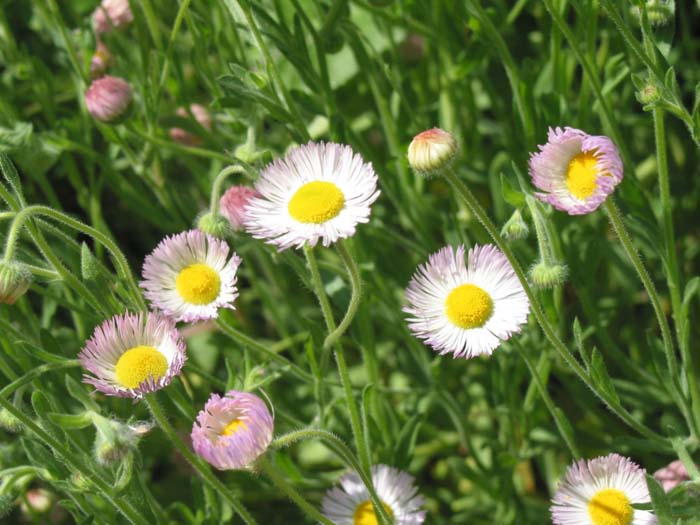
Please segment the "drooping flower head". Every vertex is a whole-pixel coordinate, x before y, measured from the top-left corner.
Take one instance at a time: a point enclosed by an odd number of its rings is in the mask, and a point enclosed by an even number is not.
[[[453,353],[454,357],[469,358],[484,354],[488,355],[512,334],[520,332],[522,324],[526,323],[529,310],[529,301],[513,269],[503,253],[493,245],[475,246],[469,250],[466,262],[464,246],[459,246],[456,251],[448,246],[430,256],[428,263],[420,266],[412,278],[406,291],[408,306],[403,310],[413,316],[408,319],[409,327],[414,334],[441,354]]]
[[[191,438],[195,452],[212,465],[220,470],[244,469],[265,452],[273,437],[273,418],[265,402],[254,394],[232,390],[222,397],[216,394],[212,395],[198,415],[192,429]]]
[[[221,214],[229,220],[232,230],[237,231],[243,230],[244,225],[245,213],[245,209],[252,199],[261,197],[260,193],[253,188],[245,186],[231,186],[224,194],[221,198],[219,205]]]
[[[281,251],[292,246],[300,248],[307,243],[314,247],[320,239],[325,247],[339,239],[353,236],[358,223],[368,223],[371,204],[378,198],[377,177],[371,165],[366,162],[348,146],[331,143],[310,143],[294,148],[282,159],[278,159],[264,169],[255,185],[261,197],[251,199],[246,209],[245,225],[248,231],[255,237],[278,246]]]
[[[93,81],[89,87],[85,94],[85,101],[88,111],[92,117],[99,121],[107,123],[114,123],[119,121],[126,116],[132,101],[132,91],[128,83],[124,80],[120,78],[107,75]]]
[[[202,143],[202,139],[188,131],[178,127],[174,127],[169,130],[169,134],[172,139],[177,142],[184,145],[195,146]],[[211,131],[212,127],[212,118],[206,107],[196,103],[190,105],[190,111],[198,123],[207,130]],[[179,117],[190,118],[190,115],[184,107],[179,107],[176,112]]]
[[[654,472],[653,477],[660,482],[665,492],[668,492],[683,482],[691,480],[688,472],[682,461],[677,460]]]
[[[14,261],[0,261],[0,303],[13,304],[23,295],[27,292],[33,280],[31,272],[24,264]]]
[[[658,522],[653,512],[633,509],[632,504],[649,503],[650,499],[645,477],[645,471],[629,459],[617,454],[610,455],[589,460],[580,460],[569,467],[554,496],[551,511],[554,525],[650,525]]]
[[[190,230],[164,239],[144,261],[142,274],[144,279],[139,285],[146,290],[144,294],[154,307],[175,320],[189,322],[217,318],[219,308],[227,308],[234,309],[233,303],[238,295],[236,286],[237,278],[237,270],[241,260],[234,252],[229,259],[230,248],[225,241],[206,234],[198,230]]]
[[[96,328],[92,337],[81,351],[78,357],[82,365],[91,375],[85,375],[83,381],[94,386],[97,390],[111,396],[140,398],[145,394],[158,390],[168,385],[180,371],[186,359],[184,339],[174,325],[172,321],[156,313],[134,314],[127,314],[109,319]]]
[[[623,178],[623,165],[617,147],[607,136],[593,136],[574,128],[549,128],[548,143],[539,146],[540,151],[531,155],[529,163],[529,171],[533,184],[545,193],[535,193],[536,197],[571,215],[587,214],[597,209],[613,191]]]
[[[100,6],[98,6],[93,15],[93,21],[94,29],[98,37],[102,34],[116,29],[120,29],[129,25],[133,20],[133,15],[128,0],[102,0]]]
[[[395,468],[380,464],[372,467],[371,472],[372,482],[379,498],[388,514],[394,518],[394,525],[420,525],[425,521],[426,512],[419,509],[424,503],[423,497],[419,495],[412,476]],[[336,525],[377,525],[378,520],[367,489],[356,472],[352,472],[343,476],[339,482],[341,486],[329,490],[324,497],[322,504],[322,511],[325,516]]]
[[[451,134],[439,128],[433,128],[422,132],[415,136],[409,146],[408,151],[408,157],[409,165],[415,170],[421,173],[428,174],[434,173],[447,166],[457,153],[458,147],[457,142]]]

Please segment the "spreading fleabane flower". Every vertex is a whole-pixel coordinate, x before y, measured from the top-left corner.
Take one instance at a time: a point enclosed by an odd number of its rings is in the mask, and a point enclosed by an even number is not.
[[[448,165],[450,161],[454,158],[457,152],[458,148],[457,142],[451,134],[439,128],[433,128],[422,132],[415,136],[409,146],[408,151],[408,157],[409,165],[418,172],[428,174],[436,172]]]
[[[420,266],[412,278],[405,293],[409,304],[403,311],[412,315],[408,320],[411,331],[441,354],[453,353],[454,357],[469,358],[484,354],[490,355],[500,343],[521,330],[521,325],[526,322],[529,311],[529,300],[513,269],[503,253],[493,245],[475,246],[468,251],[468,260],[465,262],[465,247],[460,245],[456,250],[448,246],[430,256],[428,263]]]
[[[254,187],[262,196],[251,199],[246,209],[245,224],[247,230],[255,237],[278,246],[281,251],[292,246],[299,248],[308,243],[312,247],[320,240],[324,246],[353,235],[358,223],[368,223],[371,204],[378,198],[377,177],[371,165],[366,162],[348,146],[331,143],[310,143],[294,148],[282,159],[278,159],[264,169]]]
[[[261,197],[260,193],[253,188],[240,185],[229,187],[220,200],[219,206],[221,215],[227,218],[230,223],[231,227],[234,231],[239,231],[243,229],[245,217],[245,209],[252,199]]]
[[[418,490],[414,484],[414,478],[408,474],[397,469],[384,465],[374,465],[371,470],[371,477],[378,496],[386,511],[394,519],[394,525],[420,525],[425,521],[426,512],[419,509],[424,503],[423,497],[417,494]],[[322,502],[322,511],[325,516],[336,525],[377,525],[378,520],[367,489],[356,472],[352,472],[343,476],[339,481],[340,487],[333,488],[326,493]]]
[[[93,23],[95,31],[98,35],[108,32],[114,29],[120,29],[130,24],[133,20],[133,14],[130,8],[129,0],[102,0],[100,6],[98,6],[93,15]]]
[[[97,120],[107,123],[115,123],[120,121],[127,113],[131,105],[133,96],[132,91],[128,83],[124,80],[120,78],[107,75],[93,81],[90,85],[85,94],[85,102],[89,113]]]
[[[657,523],[656,517],[652,512],[633,509],[633,504],[649,503],[650,499],[645,476],[645,471],[629,459],[617,454],[610,455],[589,460],[581,460],[569,467],[553,498],[551,510],[554,525],[649,525]]]
[[[539,146],[540,151],[531,155],[529,163],[529,171],[533,184],[545,193],[535,193],[536,197],[561,211],[565,211],[571,215],[587,214],[597,209],[613,191],[623,178],[623,165],[617,147],[607,136],[593,136],[574,128],[549,128],[548,143]]]
[[[244,469],[265,452],[273,437],[273,418],[265,402],[254,394],[232,390],[222,397],[216,394],[212,395],[198,415],[190,434],[195,452],[216,468],[221,470]]]
[[[219,308],[234,308],[233,303],[238,295],[236,286],[237,278],[236,273],[241,260],[234,252],[229,259],[230,248],[226,242],[197,230],[191,230],[164,239],[144,261],[142,274],[144,279],[139,285],[146,290],[144,294],[154,307],[175,320],[189,322],[217,318]]]
[[[79,359],[84,368],[93,375],[85,375],[83,381],[92,385],[99,391],[111,396],[140,398],[145,394],[158,390],[168,385],[180,371],[186,359],[184,339],[174,325],[172,321],[156,313],[134,314],[127,314],[109,319],[96,328],[93,335],[79,354]]]

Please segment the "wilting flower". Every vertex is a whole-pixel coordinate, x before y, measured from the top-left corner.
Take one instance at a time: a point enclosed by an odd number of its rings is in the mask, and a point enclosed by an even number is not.
[[[668,492],[681,483],[690,480],[690,477],[688,472],[682,461],[677,460],[672,462],[668,465],[656,471],[653,476],[656,480],[660,482],[664,490]]]
[[[649,503],[650,499],[645,477],[645,471],[630,460],[616,453],[590,460],[581,460],[569,467],[565,476],[554,496],[551,511],[554,525],[579,525],[583,524],[602,525],[650,525],[658,522],[653,512],[633,509],[633,504]]]
[[[93,14],[93,23],[95,31],[99,35],[115,29],[120,29],[130,24],[133,20],[133,15],[128,0],[103,0]]]
[[[144,279],[139,285],[146,290],[144,294],[154,307],[175,320],[189,322],[217,318],[219,308],[234,308],[233,303],[238,295],[236,286],[237,278],[236,273],[241,260],[234,252],[229,259],[230,248],[226,242],[197,230],[191,230],[164,239],[145,260],[142,272]]]
[[[243,229],[245,216],[245,209],[252,199],[261,197],[260,193],[253,188],[245,186],[231,186],[224,194],[221,198],[219,203],[220,213],[230,221],[231,228],[235,231],[239,231]]]
[[[232,390],[223,397],[213,393],[198,416],[192,430],[191,437],[195,452],[219,470],[244,469],[265,452],[273,437],[273,418],[265,402],[254,394]]]
[[[408,161],[410,166],[414,169],[419,172],[428,174],[436,172],[447,166],[457,153],[458,147],[457,142],[451,134],[439,128],[433,128],[422,132],[415,136],[409,146],[408,151]]]
[[[464,246],[459,246],[456,251],[448,246],[430,256],[428,263],[421,265],[413,276],[405,293],[409,304],[404,311],[412,315],[408,320],[411,331],[441,354],[453,353],[454,357],[472,357],[484,354],[490,355],[500,343],[521,330],[521,325],[526,322],[529,311],[529,300],[513,269],[502,252],[492,245],[475,246],[469,250],[466,263]]]
[[[561,211],[565,211],[572,215],[586,214],[596,210],[623,179],[623,166],[617,147],[607,136],[593,136],[574,128],[563,128],[549,129],[547,144],[539,146],[540,151],[530,155],[529,172],[535,186],[547,193],[535,193],[536,197]]]
[[[93,81],[86,92],[85,97],[85,102],[89,113],[97,120],[107,123],[112,123],[117,122],[125,116],[130,107],[132,100],[132,91],[128,83],[124,80],[120,78],[107,75]]]
[[[169,130],[170,137],[175,141],[181,144],[194,146],[202,143],[201,138],[179,127],[174,127]],[[205,129],[211,131],[212,127],[212,122],[211,115],[205,107],[199,104],[190,104],[190,110],[196,121]],[[176,110],[177,115],[184,118],[191,117],[185,108],[181,107]]]
[[[90,67],[90,71],[93,78],[97,78],[103,75],[112,64],[113,60],[111,53],[107,47],[103,42],[99,41],[98,40],[96,50],[91,58]]]
[[[423,497],[417,494],[418,490],[414,483],[414,478],[408,474],[397,469],[384,465],[374,465],[371,470],[372,482],[384,508],[394,521],[394,525],[420,525],[425,521],[426,512],[419,509],[424,503]],[[377,525],[378,520],[367,489],[356,472],[352,472],[343,476],[339,481],[340,487],[333,488],[326,493],[322,503],[322,511],[325,516],[336,525]]]
[[[30,270],[24,264],[14,261],[0,261],[0,303],[10,304],[14,304],[21,296],[25,294],[32,282],[33,278]]]
[[[109,319],[96,328],[93,335],[79,354],[79,359],[84,368],[93,375],[84,375],[84,382],[92,385],[99,391],[111,396],[140,398],[145,394],[158,390],[168,385],[174,376],[178,375],[186,359],[184,340],[170,319],[154,313],[127,314]]]
[[[293,246],[300,248],[305,244],[315,246],[320,239],[325,247],[340,239],[354,235],[357,224],[369,222],[370,205],[378,198],[377,177],[371,165],[366,162],[348,146],[331,143],[310,143],[293,149],[282,159],[278,159],[264,169],[255,185],[262,197],[252,198],[246,208],[245,224],[248,231],[255,237],[276,245],[282,250]]]

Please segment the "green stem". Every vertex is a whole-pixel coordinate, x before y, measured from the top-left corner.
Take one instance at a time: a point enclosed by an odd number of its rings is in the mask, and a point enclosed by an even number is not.
[[[30,270],[32,274],[37,276],[42,277],[49,279],[60,280],[60,275],[58,272],[37,266],[28,264],[24,264],[25,267]]]
[[[169,38],[158,86],[155,99],[155,105],[156,116],[157,118],[158,108],[163,87],[167,78],[175,42],[176,37],[188,8],[191,0],[183,0],[180,4]],[[163,46],[160,42],[160,36],[154,33],[154,39],[158,37],[158,45],[159,49]],[[154,27],[156,24],[154,21]]]
[[[257,525],[255,520],[243,505],[210,470],[182,441],[168,421],[161,407],[153,396],[156,394],[145,397],[149,409],[155,420],[166,435],[169,440],[186,460],[198,473],[205,482],[228,502],[247,525]]]
[[[45,373],[52,371],[81,366],[80,360],[67,360],[62,362],[50,363],[38,366],[4,387],[0,391],[0,397],[5,398],[9,396],[19,388],[30,383]]]
[[[7,211],[9,212],[0,212],[0,220],[8,220],[13,218],[16,214],[16,213],[12,211]]]
[[[72,66],[83,83],[89,82],[89,79],[86,73],[81,66],[74,49],[71,43],[59,10],[55,0],[47,0],[48,5],[58,27],[64,47],[69,57]]]
[[[218,214],[221,191],[223,183],[228,176],[235,173],[246,173],[246,169],[239,165],[230,165],[220,171],[215,178],[213,183],[210,201],[210,212],[212,216],[216,216]]]
[[[610,409],[614,413],[629,426],[647,438],[661,444],[668,445],[665,438],[636,420],[616,399],[604,392],[597,389],[586,372],[559,337],[544,313],[528,281],[525,273],[510,247],[501,236],[496,227],[466,185],[462,182],[451,167],[444,172],[445,177],[485,229],[496,245],[504,254],[510,263],[524,290],[529,300],[531,310],[546,337],[559,355],[576,374]]]
[[[344,241],[340,240],[335,246],[345,266],[351,283],[351,298],[345,316],[335,330],[334,330],[325,338],[323,346],[325,350],[331,348],[340,338],[345,332],[355,317],[359,304],[362,292],[361,285],[361,280],[359,270]]]
[[[317,510],[314,506],[307,502],[304,498],[284,477],[271,460],[266,457],[266,455],[262,455],[257,459],[257,464],[266,475],[274,484],[280,490],[288,497],[313,520],[321,523],[325,525],[335,525]]]

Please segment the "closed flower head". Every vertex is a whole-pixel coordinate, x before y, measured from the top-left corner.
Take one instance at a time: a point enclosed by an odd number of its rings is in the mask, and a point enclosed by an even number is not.
[[[115,29],[120,29],[129,25],[133,20],[133,14],[130,8],[129,0],[103,0],[93,14],[93,23],[95,31],[98,36],[103,33],[109,32]]]
[[[105,44],[100,41],[98,41],[96,49],[90,61],[90,70],[92,78],[97,78],[105,74],[108,68],[112,65],[114,61],[110,51]]]
[[[656,480],[660,482],[664,490],[668,492],[683,482],[691,480],[688,472],[682,461],[677,460],[656,471],[653,476]]]
[[[130,107],[133,98],[132,91],[128,83],[123,79],[107,75],[93,81],[89,87],[85,94],[85,101],[88,111],[92,117],[99,121],[106,123],[116,123],[122,120],[126,115]]]
[[[184,129],[178,127],[174,127],[169,130],[169,135],[174,141],[187,146],[196,146],[202,144],[202,139],[198,136]],[[200,126],[211,132],[212,126],[212,118],[207,108],[199,104],[191,104],[189,107],[191,113]],[[179,117],[186,118],[190,118],[190,115],[184,107],[179,107],[176,112]]]
[[[253,188],[245,186],[231,186],[224,194],[221,198],[219,203],[220,213],[227,218],[231,226],[234,231],[241,231],[244,227],[245,211],[246,207],[252,199],[261,197],[260,193]]]
[[[31,272],[24,264],[14,261],[0,261],[0,303],[10,304],[14,304],[21,296],[25,294],[32,282],[33,278]]]
[[[422,132],[415,136],[409,146],[408,151],[408,157],[409,165],[415,170],[421,173],[430,174],[437,172],[446,167],[455,156],[458,149],[457,142],[451,134],[439,128],[433,128]]]

